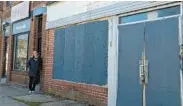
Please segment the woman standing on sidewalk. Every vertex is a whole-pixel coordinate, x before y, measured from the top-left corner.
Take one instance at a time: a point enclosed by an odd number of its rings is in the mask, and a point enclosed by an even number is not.
[[[40,76],[40,72],[42,68],[42,60],[37,51],[33,51],[33,56],[29,59],[28,64],[29,74],[28,72],[29,76],[29,93],[33,93],[35,90],[36,84],[38,83]]]

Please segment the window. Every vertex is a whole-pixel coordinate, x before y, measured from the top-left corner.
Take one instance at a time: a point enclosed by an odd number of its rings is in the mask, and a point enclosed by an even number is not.
[[[15,40],[15,44],[14,51],[15,52],[14,57],[14,70],[17,71],[25,71],[26,69],[27,58],[28,48],[28,34],[23,34],[19,35],[15,35],[15,39],[13,40]]]
[[[147,20],[148,18],[147,17],[147,13],[139,13],[141,14],[129,15],[131,16],[120,17],[120,24],[125,23],[134,22],[138,21]]]
[[[6,7],[12,6],[11,5],[11,1],[6,1]]]
[[[172,7],[158,10],[158,17],[162,17],[167,16],[176,15],[180,14],[180,6],[174,6],[176,7]]]
[[[119,24],[127,23],[140,21],[147,20],[148,20],[148,15],[153,11],[149,11],[151,12],[146,12],[132,15],[120,17],[119,20]],[[155,10],[152,12],[156,12],[158,16],[156,16],[156,18],[160,17],[164,17],[169,16],[176,15],[180,14],[180,6],[173,6],[175,7],[170,7],[162,9],[156,10]]]

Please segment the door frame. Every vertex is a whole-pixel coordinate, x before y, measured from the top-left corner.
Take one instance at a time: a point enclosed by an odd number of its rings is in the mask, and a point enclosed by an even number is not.
[[[118,83],[118,39],[119,35],[118,26],[124,25],[128,25],[132,24],[148,22],[152,21],[168,19],[169,18],[178,17],[179,19],[179,39],[179,46],[182,42],[183,44],[183,38],[182,34],[183,28],[182,30],[183,20],[183,2],[177,2],[179,3],[174,3],[166,5],[160,6],[159,6],[155,9],[154,10],[165,8],[171,7],[174,6],[180,6],[180,13],[179,15],[175,15],[162,17],[157,17],[154,19],[149,19],[141,21],[134,22],[123,24],[119,24],[119,17],[120,19],[121,15],[116,16],[112,16],[109,20],[109,27],[108,44],[108,106],[116,106],[117,102]],[[180,96],[181,102],[181,106],[183,106],[183,74],[180,69],[180,87],[181,92]],[[141,13],[143,12],[141,11],[138,12],[138,13]],[[137,12],[134,12],[136,15],[137,13]],[[126,15],[129,15],[129,14],[128,12]],[[148,9],[145,11],[149,11]],[[133,12],[132,13],[130,13],[131,14],[133,14]],[[123,15],[124,16],[125,16],[125,14]]]

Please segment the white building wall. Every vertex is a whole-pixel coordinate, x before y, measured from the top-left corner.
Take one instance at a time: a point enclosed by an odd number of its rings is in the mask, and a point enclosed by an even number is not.
[[[98,2],[92,1],[74,2],[69,1],[67,2],[57,2],[47,7],[47,18],[46,29],[55,28],[61,26],[67,25],[69,24],[73,24],[81,22],[99,18],[113,16],[119,14],[124,14],[128,12],[135,11],[147,8],[161,6],[159,5],[169,4],[176,1],[108,1],[110,2],[102,1]]]
[[[60,2],[54,3],[54,4],[47,7],[48,16],[47,17],[47,22],[53,21],[61,18],[64,18],[68,17],[82,13],[92,10],[99,8],[115,3],[115,1],[68,1],[66,2]]]

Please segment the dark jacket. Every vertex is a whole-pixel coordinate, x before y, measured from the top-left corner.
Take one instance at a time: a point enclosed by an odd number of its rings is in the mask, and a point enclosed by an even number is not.
[[[34,60],[34,58],[33,57],[29,59],[28,64],[29,72],[29,76],[31,76],[35,77],[40,76],[40,72],[42,68],[42,60],[39,56],[38,60]]]

